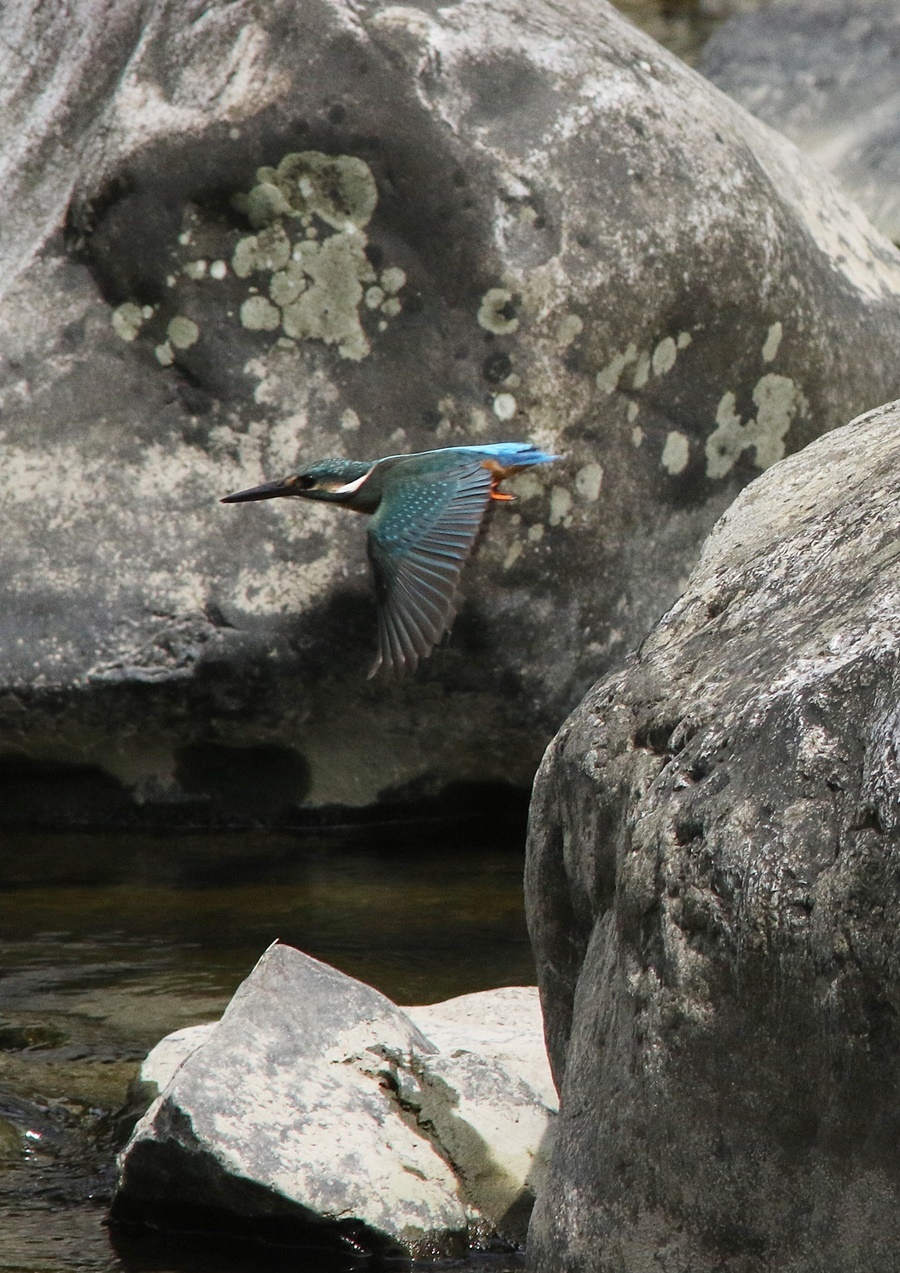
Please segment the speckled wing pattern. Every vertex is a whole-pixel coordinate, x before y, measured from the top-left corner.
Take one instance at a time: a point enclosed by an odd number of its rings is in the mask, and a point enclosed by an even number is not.
[[[369,675],[373,676],[382,668],[395,675],[415,669],[451,625],[455,612],[454,603],[459,575],[472,548],[490,498],[493,474],[479,461],[461,455],[459,467],[438,473],[408,475],[397,469],[385,474],[382,503],[369,524],[368,551],[374,574],[378,607],[378,655]]]

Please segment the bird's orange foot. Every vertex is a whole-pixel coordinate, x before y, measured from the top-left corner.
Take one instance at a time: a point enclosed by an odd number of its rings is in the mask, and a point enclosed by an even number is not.
[[[490,499],[498,501],[509,502],[515,500],[515,495],[502,492],[493,487],[490,494]]]

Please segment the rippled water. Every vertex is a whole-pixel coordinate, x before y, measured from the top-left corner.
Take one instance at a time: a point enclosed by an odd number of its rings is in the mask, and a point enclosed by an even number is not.
[[[401,1003],[429,1002],[496,985],[533,983],[534,975],[523,915],[521,837],[512,848],[473,842],[430,849],[408,836],[394,848],[382,828],[375,842],[349,848],[334,836],[240,834],[168,837],[5,835],[0,856],[0,1269],[23,1273],[122,1273],[126,1270],[258,1271],[278,1267],[276,1252],[210,1250],[209,1240],[168,1242],[110,1240],[104,1217],[114,1179],[114,1153],[127,1129],[118,1116],[140,1059],[161,1036],[178,1027],[216,1018],[266,946],[278,937],[374,985]]]

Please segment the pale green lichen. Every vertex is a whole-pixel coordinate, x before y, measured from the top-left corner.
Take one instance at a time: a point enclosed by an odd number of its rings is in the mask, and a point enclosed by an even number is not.
[[[369,342],[359,322],[359,306],[363,297],[363,282],[374,282],[375,274],[365,254],[363,237],[357,234],[341,233],[329,237],[321,243],[303,243],[302,265],[311,282],[306,291],[282,310],[282,323],[285,334],[293,338],[314,339],[337,345],[342,357],[358,361],[370,351]]]
[[[279,224],[267,228],[256,235],[245,236],[238,241],[232,259],[232,269],[238,278],[246,278],[256,272],[274,272],[286,267],[291,258],[291,243],[283,227]]]
[[[808,404],[802,392],[791,378],[771,373],[761,378],[753,390],[752,398],[757,410],[756,418],[744,422],[737,413],[735,394],[730,391],[725,393],[720,401],[716,416],[717,427],[706,441],[707,475],[711,478],[722,478],[728,474],[743,451],[749,448],[754,448],[756,463],[760,469],[766,469],[783,457],[785,452],[784,439],[793,421],[807,413]]]
[[[167,329],[167,336],[171,346],[177,349],[187,349],[194,345],[199,338],[200,332],[198,325],[192,320],[184,316],[177,315],[169,323]]]
[[[571,511],[573,502],[571,493],[566,487],[554,486],[551,491],[548,521],[551,526],[559,525],[568,526],[572,524]]]
[[[394,295],[402,289],[406,283],[406,275],[404,271],[398,267],[388,267],[382,271],[379,279],[380,285],[385,292],[390,295]]]
[[[767,336],[762,348],[762,358],[764,362],[769,362],[773,361],[777,354],[783,335],[783,327],[781,321],[777,321],[769,327]]]
[[[685,470],[689,461],[690,446],[688,437],[680,431],[674,430],[667,434],[661,457],[661,464],[671,475],[676,476]]]
[[[132,302],[125,302],[112,311],[111,324],[115,333],[123,340],[130,342],[134,341],[139,334],[145,318],[142,307]]]
[[[512,309],[513,296],[508,290],[501,288],[491,288],[483,296],[477,315],[477,321],[482,328],[496,335],[510,334],[518,330],[519,322]]]
[[[208,269],[208,263],[205,258],[200,258],[189,262],[185,265],[184,270],[185,275],[192,280],[196,281],[205,277]]]
[[[517,403],[515,398],[512,394],[506,393],[501,393],[496,395],[493,401],[493,410],[498,419],[505,421],[513,418],[517,409]]]
[[[658,343],[653,352],[651,359],[652,372],[656,376],[664,375],[674,367],[677,357],[677,348],[675,340],[671,337],[666,337]]]
[[[233,203],[256,228],[272,224],[286,216],[306,219],[316,215],[338,231],[351,225],[361,228],[368,224],[377,204],[377,187],[369,166],[354,156],[331,156],[315,150],[285,155],[276,168],[264,167],[256,172],[257,183],[248,194],[235,196]]]
[[[280,310],[265,297],[258,295],[252,295],[245,300],[240,307],[239,316],[241,324],[246,329],[256,331],[273,331],[278,329],[282,320]]]
[[[584,500],[594,502],[598,499],[602,485],[604,473],[602,466],[595,462],[590,462],[579,469],[575,476],[574,485],[577,494]]]
[[[644,388],[649,379],[651,364],[650,356],[646,351],[642,351],[639,355],[635,368],[632,381],[632,388],[637,389]]]
[[[292,260],[287,263],[285,268],[273,274],[269,288],[269,296],[276,305],[283,307],[292,304],[307,287],[308,281],[301,261]]]
[[[596,383],[601,392],[608,395],[613,393],[617,388],[622,374],[626,366],[636,361],[638,354],[636,345],[630,343],[625,351],[617,354],[596,374]]]
[[[555,334],[556,342],[563,348],[569,347],[578,336],[583,332],[584,324],[580,316],[576,314],[571,313],[563,316],[558,322]]]
[[[358,361],[370,351],[369,340],[361,321],[365,316],[369,330],[383,330],[403,309],[399,295],[407,280],[401,268],[389,265],[378,273],[370,261],[365,230],[377,206],[377,185],[368,165],[356,157],[309,151],[286,154],[276,167],[259,168],[252,190],[233,199],[254,230],[230,237],[230,250],[220,222],[209,226],[195,207],[185,211],[168,285],[173,291],[163,323],[151,329],[156,358],[167,367],[201,338],[195,321],[172,311],[191,298],[191,291],[223,281],[247,280],[243,296],[229,299],[227,314],[249,331],[272,333],[279,348],[295,351],[299,340],[314,340],[335,346],[342,357]],[[111,313],[112,328],[123,340],[134,341],[157,310],[129,301]]]

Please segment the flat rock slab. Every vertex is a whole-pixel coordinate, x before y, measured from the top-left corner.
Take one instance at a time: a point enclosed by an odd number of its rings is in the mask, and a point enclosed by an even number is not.
[[[829,170],[875,225],[895,242],[900,241],[900,85],[895,64],[900,36],[900,12],[891,0],[777,0],[756,12],[733,17],[715,33],[702,52],[698,65],[705,75],[748,110],[780,131]]]
[[[7,213],[0,228],[0,499],[9,511],[0,554],[8,591],[0,616],[0,755],[13,750],[40,789],[22,816],[82,820],[149,810],[272,821],[296,806],[359,805],[468,780],[528,784],[550,733],[600,672],[618,664],[680,590],[705,534],[740,488],[763,469],[859,411],[900,393],[900,258],[813,164],[599,0],[468,0],[441,8],[328,0],[174,6],[155,0],[74,0],[57,23],[36,0],[0,7],[1,150]],[[297,501],[222,508],[217,497],[330,454],[360,458],[503,438],[532,440],[566,461],[515,479],[516,505],[496,508],[463,581],[464,604],[449,642],[405,685],[367,683],[376,632],[361,520]],[[91,799],[74,808],[54,766],[94,767]]]
[[[900,709],[900,404],[891,404],[851,423],[773,468],[740,496],[710,536],[684,594],[621,672],[597,684],[551,745],[536,784],[527,867],[527,908],[547,1021],[550,1058],[562,1090],[557,1148],[530,1227],[529,1258],[537,1273],[663,1268],[679,1273],[732,1269],[747,1273],[881,1273],[895,1267],[900,1246],[900,946]]]
[[[533,1200],[547,1163],[556,1101],[541,1040],[540,1009],[534,987],[491,992],[421,1009],[400,1009],[375,990],[287,946],[276,944],[267,951],[217,1024],[177,1032],[155,1048],[141,1069],[144,1080],[160,1091],[123,1152],[113,1217],[178,1227],[212,1214],[262,1235],[273,1229],[348,1253],[355,1250],[432,1257],[463,1254],[474,1244],[495,1241],[522,1244]]]

